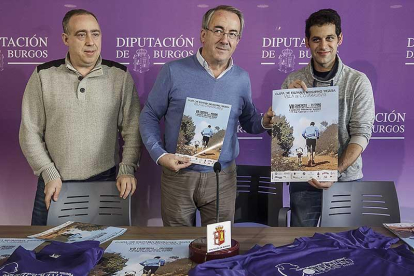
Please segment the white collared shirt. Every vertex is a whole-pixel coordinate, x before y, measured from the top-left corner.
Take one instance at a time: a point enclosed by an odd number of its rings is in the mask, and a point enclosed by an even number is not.
[[[203,48],[199,48],[196,55],[197,59],[199,62],[208,73],[214,78],[216,78],[215,76],[214,76],[213,72],[210,68],[206,60],[202,57],[201,53],[201,49]],[[232,57],[230,57],[230,61],[228,67],[217,77],[217,79],[219,79],[225,75],[233,66],[233,61]]]

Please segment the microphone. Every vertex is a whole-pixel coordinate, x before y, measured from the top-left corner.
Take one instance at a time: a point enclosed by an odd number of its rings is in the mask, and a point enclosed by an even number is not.
[[[213,169],[215,173],[217,173],[221,172],[221,164],[219,162],[215,162],[213,166]]]
[[[215,162],[213,166],[213,169],[216,174],[216,183],[217,181],[216,190],[216,223],[220,222],[219,221],[219,174],[221,171],[221,165],[219,162]]]

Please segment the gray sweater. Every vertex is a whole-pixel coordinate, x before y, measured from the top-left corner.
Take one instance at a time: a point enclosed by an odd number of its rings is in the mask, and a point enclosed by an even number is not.
[[[331,85],[339,87],[339,119],[338,121],[339,157],[350,143],[355,143],[361,146],[364,151],[368,143],[372,132],[372,128],[375,116],[375,110],[372,87],[370,82],[365,74],[349,67],[343,64],[338,55],[338,69],[336,74],[330,79],[322,81],[316,78],[313,73],[311,62],[305,67],[297,71],[292,73],[287,77],[282,85],[282,89],[287,89],[289,84],[297,79],[302,80],[308,87],[323,86],[329,86]],[[362,178],[362,158],[360,155],[355,162],[342,173],[340,181],[350,181]]]
[[[33,73],[29,80],[24,93],[22,105],[22,116],[19,137],[21,148],[35,174],[43,176],[45,183],[58,178],[65,180],[84,180],[111,168],[119,163],[119,148],[118,137],[120,133],[124,141],[122,160],[119,167],[118,175],[134,175],[141,152],[141,142],[138,128],[140,108],[138,95],[132,78],[125,66],[111,61],[99,59],[96,65],[89,74],[84,77],[71,65],[67,58],[49,62],[38,66]]]

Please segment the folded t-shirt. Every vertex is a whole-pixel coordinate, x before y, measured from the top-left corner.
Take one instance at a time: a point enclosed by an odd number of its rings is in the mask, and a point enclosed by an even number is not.
[[[0,268],[0,276],[5,275],[18,275],[24,273],[33,276],[44,273],[48,273],[55,276],[75,276],[88,275],[89,271],[97,264],[103,255],[104,249],[100,248],[98,241],[86,241],[71,243],[65,243],[54,241],[44,247],[41,251],[37,253],[27,250],[20,246],[13,253],[4,264]]]

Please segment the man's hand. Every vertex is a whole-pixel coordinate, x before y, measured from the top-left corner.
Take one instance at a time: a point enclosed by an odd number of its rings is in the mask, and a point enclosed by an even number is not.
[[[301,88],[305,91],[307,90],[307,86],[306,85],[303,81],[300,80],[296,80],[294,81],[288,85],[289,90],[290,89],[297,88]]]
[[[334,183],[335,182],[320,182],[317,180],[313,178],[312,179],[308,181],[308,183],[316,188],[321,189],[327,189],[331,187]]]
[[[120,193],[120,197],[124,199],[126,199],[130,193],[131,197],[134,193],[136,189],[136,186],[137,182],[135,177],[128,175],[122,175],[117,178],[117,180],[116,185],[118,190]]]
[[[158,161],[159,164],[164,167],[172,171],[178,172],[179,170],[187,167],[191,165],[190,159],[186,157],[180,157],[174,154],[168,153],[161,157]]]
[[[274,113],[271,106],[268,110],[263,116],[263,126],[268,129],[272,128],[273,122]]]
[[[45,203],[48,211],[51,203],[51,199],[52,199],[56,202],[58,199],[62,186],[62,182],[60,178],[49,181],[45,186],[44,192],[45,196]]]

